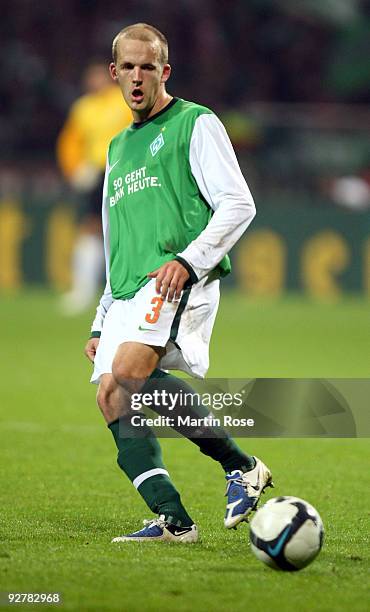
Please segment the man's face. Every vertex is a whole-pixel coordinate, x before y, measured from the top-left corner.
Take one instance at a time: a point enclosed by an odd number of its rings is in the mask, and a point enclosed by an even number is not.
[[[117,52],[117,59],[116,64],[111,63],[110,68],[112,78],[118,82],[126,102],[135,115],[147,115],[156,103],[159,94],[161,90],[161,85],[166,82],[170,74],[171,69],[169,65],[162,66],[159,60],[160,49],[159,44],[137,40],[126,39],[123,37],[118,41]]]

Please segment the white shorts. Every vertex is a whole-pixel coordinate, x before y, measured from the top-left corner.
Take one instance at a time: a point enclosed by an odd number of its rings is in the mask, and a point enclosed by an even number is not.
[[[160,361],[158,367],[167,370],[175,369],[184,371],[198,378],[204,378],[209,366],[209,344],[219,302],[219,279],[210,281],[206,278],[183,292],[180,300],[175,302],[162,302],[155,289],[155,278],[148,282],[131,300],[115,300],[109,309],[104,320],[103,328],[94,363],[94,370],[90,381],[98,385],[102,374],[112,373],[112,363],[118,347],[122,343],[132,341],[166,348],[166,353]]]

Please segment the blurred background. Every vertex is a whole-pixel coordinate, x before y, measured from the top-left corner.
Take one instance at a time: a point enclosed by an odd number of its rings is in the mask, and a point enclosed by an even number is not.
[[[60,591],[67,610],[175,610],[196,609],[194,594],[201,593],[198,609],[241,610],[251,591],[258,594],[257,610],[275,608],[309,610],[309,599],[321,610],[364,610],[367,549],[363,490],[359,496],[366,450],[360,440],[240,440],[243,449],[263,458],[276,474],[276,495],[292,494],[308,499],[320,509],[327,529],[327,545],[313,571],[285,589],[281,578],[274,579],[250,565],[243,529],[226,542],[218,527],[225,507],[218,465],[207,464],[183,439],[161,441],[171,473],[200,521],[205,544],[193,552],[191,562],[182,550],[168,558],[169,573],[145,551],[114,551],[106,546],[110,539],[146,516],[142,500],[132,495],[115,466],[114,446],[95,404],[95,386],[88,384],[92,366],[83,355],[95,306],[102,279],[101,251],[97,213],[100,203],[101,143],[97,152],[87,138],[101,129],[103,140],[116,122],[128,120],[122,99],[117,107],[99,66],[110,63],[111,39],[125,26],[142,20],[159,28],[168,36],[172,69],[169,92],[211,107],[224,120],[259,211],[252,225],[233,250],[233,274],[223,281],[222,299],[212,339],[209,378],[369,378],[370,205],[370,0],[0,0],[0,302],[1,324],[0,359],[0,491],[1,525],[0,576],[6,590],[16,593]],[[350,478],[355,482],[350,524],[342,483]],[[83,294],[73,293],[76,263]],[[369,400],[358,386],[366,418]],[[295,420],[294,396],[285,398]],[[101,276],[93,279],[85,255]],[[137,589],[143,578],[156,589]],[[307,418],[317,414],[315,405],[308,406]],[[239,579],[230,582],[231,570]]]
[[[67,180],[56,154],[57,141],[74,101],[87,91],[83,76],[91,62],[109,63],[112,37],[124,26],[139,21],[150,22],[168,36],[173,73],[168,90],[173,94],[209,106],[220,115],[230,134],[243,171],[255,197],[258,213],[251,229],[233,251],[234,275],[226,281],[247,295],[272,297],[291,291],[334,301],[347,293],[370,296],[370,1],[366,0],[180,0],[171,3],[166,0],[65,0],[61,2],[14,0],[2,12],[0,70],[0,291],[7,293],[41,285],[61,293],[70,290],[73,253],[86,209],[86,199],[73,182]]]

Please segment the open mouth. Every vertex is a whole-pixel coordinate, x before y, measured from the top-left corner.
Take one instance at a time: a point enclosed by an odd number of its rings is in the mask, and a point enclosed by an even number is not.
[[[144,95],[141,89],[140,88],[136,88],[132,91],[131,96],[134,102],[139,103],[143,101]]]

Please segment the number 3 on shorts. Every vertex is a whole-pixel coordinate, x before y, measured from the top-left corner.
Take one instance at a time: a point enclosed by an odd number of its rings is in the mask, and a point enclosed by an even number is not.
[[[154,305],[151,312],[146,314],[145,319],[146,322],[152,324],[156,323],[159,317],[161,309],[163,305],[163,299],[160,297],[155,297],[151,300],[151,304],[153,304]]]

